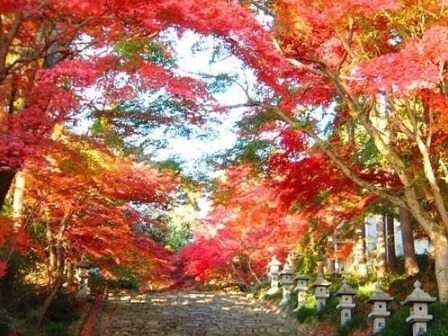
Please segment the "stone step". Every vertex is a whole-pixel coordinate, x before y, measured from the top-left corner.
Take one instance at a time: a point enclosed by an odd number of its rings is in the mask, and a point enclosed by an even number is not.
[[[119,335],[124,336],[178,336],[238,336],[253,335],[262,336],[303,335],[298,330],[296,325],[279,317],[277,312],[271,312],[254,301],[247,298],[244,294],[236,293],[188,292],[136,294],[123,292],[109,294],[97,321],[94,331],[95,336]]]

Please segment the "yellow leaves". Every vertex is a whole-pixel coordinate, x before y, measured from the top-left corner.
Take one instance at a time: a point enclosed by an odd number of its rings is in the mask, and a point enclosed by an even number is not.
[[[305,33],[305,35],[309,36],[312,32],[312,31],[308,22],[304,19],[300,17],[295,17],[295,19],[294,28],[298,31]]]
[[[58,124],[56,125],[55,125],[51,136],[52,140],[56,141],[61,139],[62,138],[63,132],[65,127],[63,125],[59,124]]]
[[[446,134],[448,134],[448,111],[445,111],[445,113],[441,113],[439,121],[437,125],[439,130]]]
[[[298,7],[293,5],[288,2],[278,1],[275,6],[276,11],[278,15],[276,19],[280,22],[279,29],[280,33],[285,35],[289,34],[294,35],[299,32],[307,36],[311,35],[312,31],[310,23],[305,19],[305,17],[300,15]],[[295,29],[290,29],[293,27]]]

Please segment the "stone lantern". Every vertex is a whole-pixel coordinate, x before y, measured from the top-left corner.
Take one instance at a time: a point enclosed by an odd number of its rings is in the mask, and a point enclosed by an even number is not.
[[[299,274],[293,279],[297,281],[297,284],[295,288],[294,287],[294,292],[298,292],[297,302],[298,302],[296,310],[300,309],[303,305],[305,301],[305,294],[309,287],[308,286],[308,281],[310,278],[309,276],[301,274]]]
[[[326,300],[330,295],[328,289],[328,287],[332,284],[324,278],[323,269],[323,264],[319,265],[319,269],[318,274],[316,280],[312,286],[315,290],[315,296],[317,304],[317,310],[320,311],[326,304]]]
[[[374,294],[369,298],[367,302],[373,304],[372,312],[367,316],[373,319],[373,329],[374,333],[378,333],[384,328],[386,323],[386,319],[391,313],[387,309],[387,302],[393,300],[393,297],[390,296],[382,290],[379,284],[376,284],[376,289]]]
[[[288,303],[290,300],[290,288],[293,283],[293,271],[289,263],[285,263],[283,269],[280,273],[280,282],[282,286],[283,290],[283,297],[280,303],[282,305]]]
[[[268,275],[271,283],[270,288],[268,291],[268,294],[275,294],[279,289],[279,278],[281,263],[276,257],[277,256],[273,256],[271,260],[267,265],[268,269]]]
[[[413,336],[418,336],[426,333],[427,329],[427,322],[432,320],[433,316],[428,314],[428,304],[433,302],[437,299],[431,296],[423,290],[421,288],[421,283],[417,280],[414,284],[414,291],[400,304],[410,306],[410,315],[405,321],[413,325]]]
[[[90,296],[90,289],[88,281],[89,275],[90,264],[88,263],[83,259],[77,264],[76,265],[76,277],[78,281],[78,292],[76,296],[79,298],[86,298],[89,294]]]
[[[356,295],[356,291],[347,284],[346,280],[344,280],[341,288],[337,291],[336,296],[340,297],[340,303],[335,307],[341,311],[341,326],[345,325],[351,319],[352,315],[352,309],[356,306],[354,302],[354,296]]]

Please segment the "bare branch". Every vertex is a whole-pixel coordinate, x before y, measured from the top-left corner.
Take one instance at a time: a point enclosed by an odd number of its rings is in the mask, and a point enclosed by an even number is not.
[[[337,72],[339,73],[341,69],[343,64],[347,58],[347,56],[349,56],[353,59],[357,58],[353,50],[350,45],[352,41],[354,30],[354,23],[352,18],[350,18],[349,25],[349,30],[347,38],[345,38],[338,32],[336,32],[342,43],[345,50],[345,52],[342,58],[337,67]]]
[[[23,15],[20,13],[16,15],[15,19],[12,24],[10,29],[6,36],[4,35],[0,45],[0,84],[7,76],[6,60],[12,42],[18,32],[20,27],[23,22]]]

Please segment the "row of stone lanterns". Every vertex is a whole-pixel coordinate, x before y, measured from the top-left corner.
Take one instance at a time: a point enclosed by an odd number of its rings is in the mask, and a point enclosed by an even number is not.
[[[311,286],[308,285],[309,276],[301,274],[293,277],[293,271],[292,266],[289,262],[285,263],[283,269],[280,270],[282,264],[274,256],[268,265],[268,272],[271,282],[271,287],[267,293],[271,294],[279,292],[279,282],[283,291],[283,296],[280,304],[285,304],[290,300],[291,292],[291,287],[296,280],[297,284],[293,291],[297,293],[297,310],[301,308],[305,301],[305,295],[309,288],[314,288],[314,293],[317,305],[317,310],[320,311],[326,304],[326,299],[330,296],[329,289],[331,282],[325,279],[322,265],[319,266],[317,278]],[[427,332],[427,323],[432,320],[432,315],[428,315],[428,304],[437,300],[421,289],[421,283],[417,280],[414,284],[414,291],[400,304],[411,306],[410,315],[405,321],[413,325],[413,336],[418,336]],[[372,304],[372,312],[367,316],[373,320],[374,334],[380,331],[386,326],[386,318],[391,315],[387,305],[393,298],[383,291],[379,285],[377,285],[374,294],[369,298],[367,302]],[[336,308],[340,310],[341,314],[341,325],[345,325],[352,317],[352,312],[356,305],[354,299],[356,292],[344,279],[342,286],[335,294],[340,298],[339,303]]]

